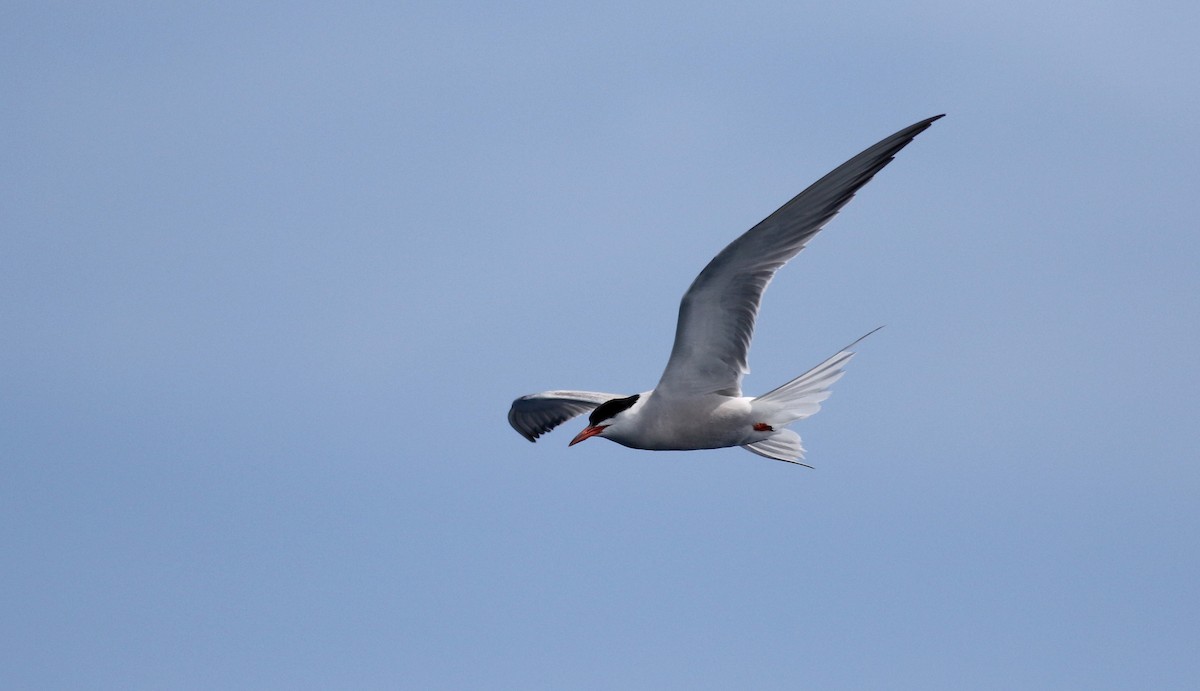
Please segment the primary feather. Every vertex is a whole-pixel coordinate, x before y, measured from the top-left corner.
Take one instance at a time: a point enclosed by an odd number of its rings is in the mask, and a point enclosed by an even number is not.
[[[805,453],[799,435],[784,426],[817,412],[852,355],[848,347],[806,373],[756,399],[742,396],[741,385],[758,310],[764,291],[778,269],[795,256],[824,225],[911,140],[939,119],[940,115],[920,121],[880,141],[833,170],[728,245],[714,257],[694,281],[681,300],[673,348],[663,374],[654,390],[632,396],[569,390],[550,391],[516,398],[509,410],[509,423],[530,442],[575,416],[592,410],[588,425],[571,444],[597,435],[636,449],[683,450],[737,446],[772,459],[798,463]]]
[[[590,411],[606,401],[622,397],[617,394],[581,391],[557,390],[523,396],[513,401],[508,416],[509,423],[529,441],[535,442],[538,437],[550,431],[562,423],[583,413]]]
[[[895,154],[942,115],[913,124],[861,152],[817,181],[734,241],[712,259],[694,281],[681,301],[674,344],[669,360],[655,391],[664,395],[683,396],[711,393],[739,397],[743,375],[748,372],[747,356],[762,295],[776,271],[803,249],[809,240],[882,168],[892,160]]]

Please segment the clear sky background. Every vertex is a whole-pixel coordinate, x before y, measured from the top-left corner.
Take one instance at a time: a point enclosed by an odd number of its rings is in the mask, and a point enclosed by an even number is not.
[[[586,689],[1195,688],[1200,685],[1200,505],[1196,345],[1200,338],[1198,4],[1194,2],[951,3],[909,3],[237,3],[5,3],[0,24],[0,687],[17,689],[408,688]],[[668,355],[679,296],[713,253],[828,170],[900,127],[944,111],[770,286],[760,317],[746,393],[770,390],[876,326],[822,413],[800,424],[814,471],[738,451],[643,453],[598,440],[567,449],[578,419],[533,446],[506,425],[513,397],[554,387],[636,392],[652,388]]]

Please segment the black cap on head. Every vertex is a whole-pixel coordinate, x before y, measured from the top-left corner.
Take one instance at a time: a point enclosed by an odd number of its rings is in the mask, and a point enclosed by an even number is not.
[[[621,412],[628,409],[635,404],[640,397],[640,394],[636,394],[629,397],[623,398],[611,399],[603,403],[593,410],[589,417],[589,425],[593,427],[604,420],[609,419]]]

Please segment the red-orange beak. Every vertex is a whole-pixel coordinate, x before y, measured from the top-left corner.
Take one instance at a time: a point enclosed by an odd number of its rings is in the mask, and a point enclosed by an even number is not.
[[[608,425],[588,426],[572,439],[568,446],[572,446],[593,436],[600,434]]]

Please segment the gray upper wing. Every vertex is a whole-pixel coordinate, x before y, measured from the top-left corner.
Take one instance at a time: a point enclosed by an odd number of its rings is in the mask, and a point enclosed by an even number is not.
[[[762,294],[776,271],[803,249],[807,242],[900,150],[943,115],[938,115],[911,125],[873,145],[830,172],[738,238],[712,259],[686,292],[680,306],[675,339],[670,359],[655,392],[667,395],[697,395],[711,393],[740,396],[742,376],[748,371],[747,355]]]

